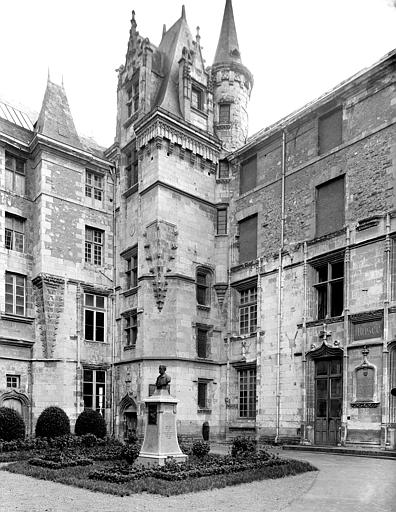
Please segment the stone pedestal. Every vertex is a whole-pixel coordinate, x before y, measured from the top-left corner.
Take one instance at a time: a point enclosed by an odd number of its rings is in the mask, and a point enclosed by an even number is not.
[[[157,389],[153,395],[145,399],[146,409],[146,424],[144,440],[137,462],[146,465],[164,465],[167,458],[172,457],[178,462],[183,462],[187,459],[187,455],[183,454],[180,449],[177,438],[176,419],[176,411],[178,400],[171,396],[166,389]]]

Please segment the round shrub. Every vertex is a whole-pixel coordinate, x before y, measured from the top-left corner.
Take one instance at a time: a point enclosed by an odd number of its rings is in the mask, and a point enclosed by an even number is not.
[[[35,432],[37,437],[42,437],[53,438],[70,434],[70,422],[68,417],[64,411],[60,408],[55,406],[51,406],[42,411],[37,421]]]
[[[203,458],[208,455],[208,454],[210,450],[210,445],[208,442],[202,441],[199,440],[194,442],[191,449],[192,454],[198,458]]]
[[[255,439],[249,437],[239,436],[233,440],[232,446],[231,453],[233,457],[246,456],[255,452],[257,444]]]
[[[122,458],[125,459],[128,463],[133,464],[139,455],[140,450],[140,446],[136,443],[134,444],[128,444],[123,447],[121,454]]]
[[[106,424],[104,419],[100,413],[94,410],[90,409],[85,409],[78,417],[76,421],[75,428],[75,435],[80,436],[87,434],[92,434],[98,438],[104,438],[106,435]]]
[[[6,407],[0,407],[0,440],[7,441],[12,441],[18,439],[23,439],[25,435],[25,425],[23,420],[20,414],[16,411],[10,408]]]

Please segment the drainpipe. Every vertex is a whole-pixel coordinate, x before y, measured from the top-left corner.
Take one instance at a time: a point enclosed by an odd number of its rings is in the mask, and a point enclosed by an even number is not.
[[[307,344],[307,325],[306,327],[308,312],[308,298],[307,277],[308,267],[307,263],[308,251],[307,244],[305,241],[303,250],[304,252],[303,275],[303,298],[304,302],[303,309],[303,322],[302,355],[302,382],[303,386],[302,391],[302,402],[303,420],[302,425],[303,429],[302,436],[302,441],[303,443],[307,442],[307,400],[306,377],[306,366],[307,358],[306,360]]]
[[[391,240],[390,235],[391,227],[390,214],[386,213],[386,228],[385,251],[384,294],[384,309],[383,354],[383,362],[382,395],[381,399],[382,405],[382,416],[381,421],[384,431],[384,447],[388,446],[388,426],[390,422],[389,412],[390,414],[389,401],[390,396],[388,370],[389,358],[388,342],[389,340],[389,309],[391,288],[390,284],[391,278]]]
[[[348,428],[347,412],[348,402],[348,352],[347,348],[350,343],[349,312],[350,269],[350,229],[347,225],[346,232],[346,246],[344,260],[345,273],[344,296],[344,330],[345,344],[343,354],[343,389],[342,412],[342,417],[341,421],[343,428],[341,444],[345,446],[346,444]]]
[[[257,414],[260,410],[260,401],[261,393],[257,393],[257,390],[261,389],[262,377],[262,333],[261,321],[262,303],[262,266],[263,258],[258,258],[257,261],[258,278],[257,281],[257,291],[258,295],[257,300],[257,309],[256,352],[256,441],[259,442],[259,437],[257,427]]]
[[[282,170],[281,193],[281,223],[280,244],[278,262],[278,289],[277,338],[277,355],[276,362],[277,366],[276,379],[276,434],[274,442],[278,444],[280,431],[280,414],[281,410],[280,383],[280,366],[282,331],[282,312],[283,278],[283,260],[284,238],[285,208],[285,185],[286,163],[286,133],[284,129],[282,132]]]
[[[115,334],[116,330],[115,319],[115,310],[116,302],[115,291],[117,270],[116,265],[116,170],[114,166],[110,166],[109,172],[113,183],[113,190],[112,197],[113,201],[112,214],[113,239],[112,246],[113,272],[112,281],[113,279],[111,302],[111,432],[114,437],[115,433]]]
[[[81,383],[82,378],[81,371],[81,284],[78,282],[76,292],[76,351],[77,369],[76,390],[76,416],[77,418],[80,412],[80,409],[82,384]]]

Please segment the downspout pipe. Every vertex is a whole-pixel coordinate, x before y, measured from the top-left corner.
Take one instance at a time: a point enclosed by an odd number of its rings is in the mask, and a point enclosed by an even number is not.
[[[276,433],[274,441],[276,444],[279,442],[280,428],[281,404],[280,387],[280,374],[281,370],[280,366],[281,360],[282,323],[283,282],[283,261],[284,239],[285,215],[285,186],[286,164],[286,133],[284,129],[282,132],[282,160],[281,195],[281,214],[280,237],[280,241],[278,261],[278,296],[277,329],[277,346],[276,369]]]
[[[390,386],[388,370],[389,366],[389,353],[388,344],[390,340],[390,332],[389,309],[391,298],[391,239],[390,235],[391,231],[391,221],[390,214],[387,212],[385,222],[386,233],[385,244],[385,264],[384,287],[384,323],[382,356],[383,372],[382,395],[381,399],[382,405],[382,416],[381,420],[383,432],[383,440],[384,448],[389,448],[388,429],[390,421]]]
[[[301,443],[306,444],[307,442],[307,390],[306,375],[307,357],[306,357],[308,341],[307,336],[307,327],[308,305],[308,296],[307,277],[308,267],[307,263],[308,253],[307,242],[304,242],[304,256],[303,279],[303,295],[304,299],[303,314],[302,353],[302,382],[303,386],[302,391],[302,411],[303,415],[302,434]]]

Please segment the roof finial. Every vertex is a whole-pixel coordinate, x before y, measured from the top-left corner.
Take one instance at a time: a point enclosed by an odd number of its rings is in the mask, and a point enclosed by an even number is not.
[[[196,28],[197,33],[196,34],[196,40],[199,45],[200,39],[200,28],[198,25]]]
[[[182,13],[181,17],[184,19],[186,19],[186,14],[185,5],[182,5]]]
[[[163,37],[164,37],[166,33],[166,24],[163,24],[162,38]]]
[[[48,66],[47,81],[48,82],[50,82],[50,67]]]
[[[137,24],[135,18],[135,12],[136,11],[132,10],[132,15],[131,24],[135,26],[136,28]]]
[[[61,82],[62,88],[64,88],[64,76],[62,72],[62,75]]]

